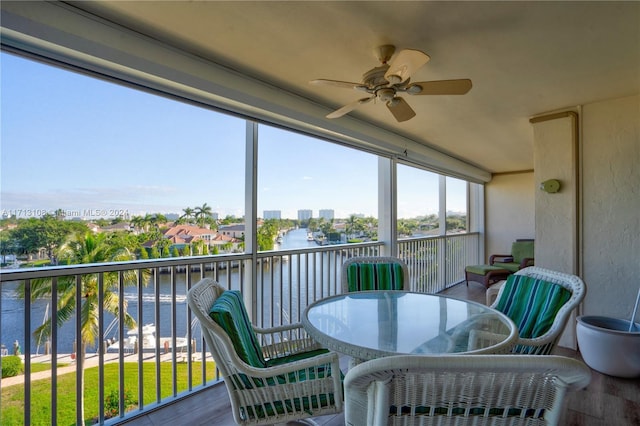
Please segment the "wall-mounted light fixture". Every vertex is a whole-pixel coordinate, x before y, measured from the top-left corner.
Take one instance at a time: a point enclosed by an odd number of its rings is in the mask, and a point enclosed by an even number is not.
[[[561,186],[560,182],[556,179],[550,179],[540,183],[540,189],[548,193],[556,193],[560,190]]]

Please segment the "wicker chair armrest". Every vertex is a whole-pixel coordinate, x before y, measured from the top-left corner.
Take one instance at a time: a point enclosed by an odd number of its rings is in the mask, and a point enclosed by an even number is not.
[[[314,350],[321,348],[320,344],[313,339],[299,323],[292,324],[268,328],[253,327],[262,347],[263,356],[266,358],[276,358]]]
[[[290,373],[294,373],[305,369],[322,367],[331,365],[332,369],[337,368],[337,376],[340,377],[339,356],[336,352],[327,352],[312,357],[290,362],[285,364],[261,368],[251,366],[238,359],[235,365],[236,371],[242,373],[252,378],[259,378],[263,379],[276,377]]]
[[[268,328],[263,328],[255,326],[253,327],[256,333],[268,334],[271,333],[277,333],[286,331],[299,329],[303,329],[302,323],[293,323],[291,324],[287,324],[279,326],[276,326]]]
[[[466,351],[472,352],[477,354],[484,353],[509,353],[512,349],[517,339],[517,330],[513,330],[512,334],[504,333],[500,330],[495,330],[494,314],[480,314],[472,317],[457,326],[452,335],[453,344],[458,347],[466,347]]]
[[[493,265],[495,261],[504,262],[512,262],[514,257],[510,254],[494,254],[490,256],[489,261],[490,265]]]

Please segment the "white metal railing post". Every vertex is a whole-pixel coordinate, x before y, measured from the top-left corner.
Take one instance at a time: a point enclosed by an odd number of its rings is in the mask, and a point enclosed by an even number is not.
[[[438,288],[445,286],[447,281],[446,266],[447,259],[446,228],[446,176],[442,175],[439,175],[439,212],[438,216],[439,220],[439,236],[443,238],[438,239],[438,246],[437,250],[438,254],[437,283]]]
[[[57,346],[58,332],[57,322],[58,316],[57,306],[58,282],[58,277],[53,277],[51,283],[51,307],[52,305],[50,321],[51,332],[49,338],[51,342],[50,354],[51,366],[51,414],[52,426],[57,425],[57,420],[55,414],[57,410],[57,394],[56,390],[58,385],[57,380],[57,358],[58,350]]]

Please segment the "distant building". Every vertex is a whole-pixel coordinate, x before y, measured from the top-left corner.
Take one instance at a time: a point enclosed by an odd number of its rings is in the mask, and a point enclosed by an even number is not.
[[[222,235],[234,238],[243,238],[245,233],[245,224],[235,224],[233,225],[220,226],[217,231]]]
[[[334,211],[333,209],[320,209],[319,212],[319,218],[322,218],[326,220],[333,220],[335,216]]]
[[[267,219],[281,219],[281,211],[279,210],[264,210],[263,214],[263,218],[266,220]]]
[[[298,220],[302,221],[306,221],[312,218],[313,217],[312,210],[308,209],[300,209],[302,210],[298,210]]]
[[[114,224],[105,226],[100,228],[101,231],[106,232],[126,231],[130,231],[132,230],[131,226],[129,222],[121,222]],[[97,232],[99,230],[95,229],[97,230],[93,230],[93,232]]]

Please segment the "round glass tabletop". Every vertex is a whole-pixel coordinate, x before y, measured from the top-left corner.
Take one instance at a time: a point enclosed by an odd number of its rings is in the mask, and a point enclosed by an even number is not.
[[[368,291],[343,294],[322,299],[308,306],[302,320],[304,327],[313,338],[328,348],[363,360],[398,354],[492,353],[507,353],[516,341],[517,331],[515,324],[505,315],[479,303],[432,294],[397,291]]]

